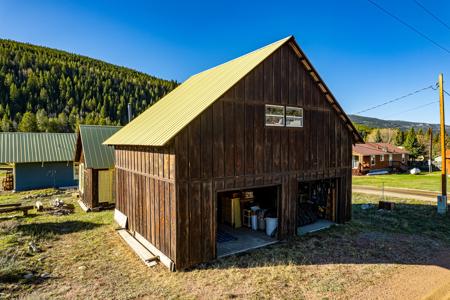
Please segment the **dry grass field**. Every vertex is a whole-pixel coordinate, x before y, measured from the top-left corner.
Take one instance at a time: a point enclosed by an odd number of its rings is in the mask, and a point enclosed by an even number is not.
[[[362,209],[362,204],[376,202],[378,197],[354,194],[353,220],[347,224],[336,226],[328,230],[302,237],[298,237],[242,255],[225,258],[184,272],[170,273],[163,267],[146,268],[116,234],[111,211],[85,213],[80,210],[71,194],[49,190],[27,193],[1,193],[0,203],[21,201],[32,204],[38,199],[48,206],[49,201],[57,197],[69,204],[75,205],[75,213],[56,217],[45,212],[32,211],[28,217],[12,214],[0,215],[0,298],[65,299],[95,299],[170,298],[212,299],[219,298],[265,298],[326,299],[369,298],[367,292],[374,298],[392,296],[386,283],[391,281],[396,290],[394,277],[400,274],[422,274],[431,268],[438,268],[440,274],[448,270],[448,266],[434,259],[440,252],[448,258],[450,243],[450,218],[436,215],[436,207],[429,203],[396,199],[396,208],[393,212],[381,211],[374,207]],[[37,253],[30,248],[30,241],[39,248]],[[407,278],[401,278],[395,279],[403,283]],[[27,199],[30,194],[38,198]]]

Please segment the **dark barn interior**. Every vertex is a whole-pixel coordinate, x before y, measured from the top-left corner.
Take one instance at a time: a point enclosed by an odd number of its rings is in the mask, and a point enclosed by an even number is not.
[[[336,222],[336,208],[338,179],[334,178],[332,179],[328,179],[300,182],[298,187],[297,208],[297,217],[298,235],[303,233],[300,228],[308,228],[307,231],[314,231],[320,229],[324,224],[327,228],[330,224],[330,222]],[[316,226],[305,227],[311,224],[316,224]]]
[[[280,197],[280,186],[269,186],[257,188],[219,192],[217,199],[217,231],[216,235],[217,251],[217,256],[222,257],[268,245],[277,241],[278,237],[277,227],[279,215],[278,204]],[[271,226],[276,226],[268,232],[266,230],[266,222],[272,222]]]

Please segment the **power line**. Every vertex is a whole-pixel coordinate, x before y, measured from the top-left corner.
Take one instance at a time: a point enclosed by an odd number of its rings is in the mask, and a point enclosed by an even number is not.
[[[449,97],[450,95],[450,93],[445,90],[444,91]]]
[[[416,0],[413,1],[427,13],[436,20],[448,29],[450,30],[450,25],[449,25],[441,19],[436,15],[429,10],[418,1]]]
[[[409,112],[425,107],[429,106],[433,104],[439,103],[439,101],[433,101],[428,103],[412,108],[411,109],[400,112],[386,116],[385,118],[388,118],[392,116]]]
[[[450,50],[443,46],[438,43],[417,29],[415,27],[404,21],[381,6],[375,2],[371,0],[366,0],[368,1],[373,5],[386,14],[393,18],[419,35],[441,49],[450,54]]]
[[[384,106],[391,103],[399,101],[410,96],[412,96],[425,90],[430,89],[435,89],[432,84],[429,86],[425,87],[409,93],[407,94],[396,98],[382,103],[368,108],[358,112],[355,114],[359,114],[378,108]]]

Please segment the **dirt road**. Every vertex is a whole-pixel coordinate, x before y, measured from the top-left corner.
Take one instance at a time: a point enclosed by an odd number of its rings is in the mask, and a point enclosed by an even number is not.
[[[376,285],[367,287],[367,289],[355,296],[356,299],[427,299],[431,300],[438,299],[450,299],[450,253],[440,253],[426,265],[404,265],[395,275]]]
[[[384,187],[384,195],[390,197],[403,198],[419,200],[425,201],[436,202],[438,193],[427,191],[410,189],[394,188],[390,188]],[[381,188],[374,187],[368,186],[356,186],[352,186],[352,191],[355,193],[360,193],[374,195],[382,195]]]

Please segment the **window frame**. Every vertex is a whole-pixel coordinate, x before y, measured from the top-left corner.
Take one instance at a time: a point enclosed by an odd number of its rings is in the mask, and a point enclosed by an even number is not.
[[[358,169],[360,161],[360,159],[359,155],[352,155],[352,168],[354,169]],[[358,159],[355,159],[356,158]]]
[[[385,157],[384,153],[383,155],[380,155],[380,162],[384,162],[384,157],[385,159],[384,155]]]
[[[303,125],[304,115],[304,111],[302,107],[289,106],[285,106],[285,126],[289,128],[303,128],[304,124]],[[300,126],[292,125],[288,125],[288,117],[291,118],[300,120]],[[288,116],[288,109],[301,111],[301,117],[295,116],[292,115]]]
[[[270,104],[265,104],[265,119],[264,117],[265,122],[265,126],[270,127],[285,127],[286,125],[286,106],[282,105]],[[281,108],[283,109],[283,115],[276,115],[267,114],[267,109],[268,107]],[[282,117],[283,124],[278,124],[277,123],[273,124],[269,124],[267,123],[267,119],[268,115],[270,117]]]
[[[370,155],[370,162],[371,166],[375,166],[376,164],[376,155]]]

